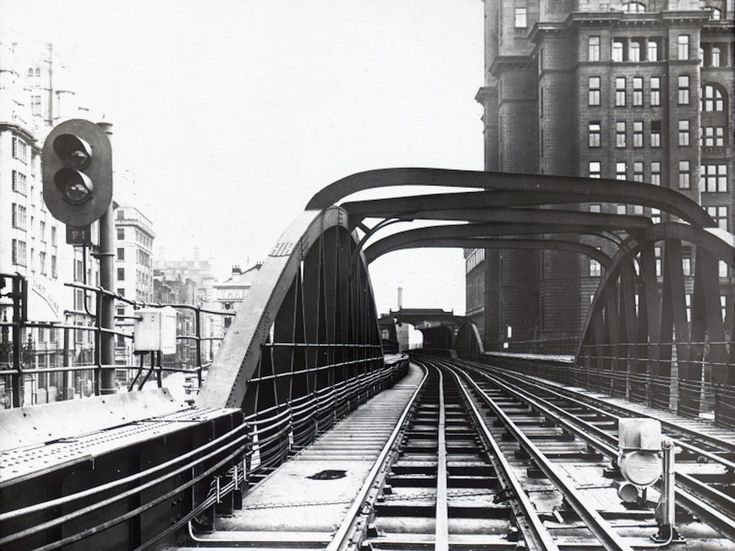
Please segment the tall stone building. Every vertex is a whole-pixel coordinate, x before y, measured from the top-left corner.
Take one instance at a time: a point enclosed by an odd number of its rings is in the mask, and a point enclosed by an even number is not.
[[[657,0],[626,2],[614,0],[485,0],[485,81],[476,98],[484,107],[485,170],[635,180],[675,189],[703,205],[722,228],[733,230],[733,132],[735,121],[731,103],[734,91],[734,67],[733,0]],[[498,348],[509,342],[548,341],[572,344],[582,328],[592,296],[599,282],[600,268],[595,262],[571,253],[487,250],[480,261],[477,251],[466,251],[467,285],[467,311],[481,327],[489,348]],[[595,212],[647,214],[655,221],[668,218],[655,210],[624,205],[587,204],[579,208]],[[693,251],[684,251],[684,275],[692,274]],[[720,267],[722,289],[731,288],[727,266]],[[612,245],[591,237],[586,241],[605,250]],[[721,297],[723,308],[733,299],[724,291]],[[686,292],[692,293],[692,281],[688,277]]]
[[[20,40],[12,30],[0,29],[0,273],[20,274],[28,280],[28,316],[32,321],[84,325],[91,323],[84,310],[94,311],[94,299],[85,298],[82,290],[64,287],[64,282],[73,281],[98,285],[97,263],[65,242],[65,226],[52,217],[43,200],[40,159],[44,139],[54,125],[67,118],[89,118],[90,112],[80,101],[74,89],[71,76],[51,44]],[[27,370],[93,363],[93,332],[50,328],[34,328],[24,332],[21,361]],[[24,382],[23,402],[29,404],[79,394],[85,386],[84,374],[78,372],[70,378],[58,372],[26,375]],[[0,367],[5,368],[11,362],[9,330],[0,330]],[[0,321],[12,321],[12,307],[7,299],[0,299]],[[0,404],[8,402],[4,399],[6,379],[0,380]]]

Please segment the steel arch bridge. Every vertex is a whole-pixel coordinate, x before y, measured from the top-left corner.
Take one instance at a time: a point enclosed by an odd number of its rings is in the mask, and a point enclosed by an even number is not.
[[[0,467],[8,465],[10,474],[0,478],[0,545],[3,549],[54,548],[141,548],[169,538],[187,525],[202,531],[213,530],[215,514],[230,515],[242,498],[242,487],[265,477],[292,454],[305,447],[355,407],[401,379],[406,369],[405,356],[385,356],[368,268],[370,262],[393,251],[410,248],[534,249],[572,252],[596,260],[604,270],[572,362],[547,359],[522,369],[570,384],[592,387],[668,410],[674,387],[680,413],[697,416],[703,399],[714,399],[717,424],[734,427],[735,350],[730,319],[723,323],[718,261],[735,268],[735,236],[719,229],[703,209],[676,191],[635,182],[484,172],[408,168],[370,171],[349,176],[319,191],[281,237],[257,273],[192,406],[184,408],[161,388],[0,411],[0,428],[6,436]],[[364,201],[344,201],[352,192],[406,184],[474,189]],[[590,202],[639,205],[656,208],[682,221],[657,223],[644,216],[579,211],[579,205]],[[465,318],[451,320],[455,327],[454,346],[459,356],[488,360],[476,327]],[[684,243],[697,246],[692,301],[686,299],[681,250]],[[609,256],[582,241],[602,230],[615,237],[616,253]],[[426,227],[405,229],[379,238],[377,232],[395,221],[422,220]],[[660,277],[657,273],[655,248],[663,249]]]
[[[286,230],[263,265],[212,366],[196,403],[204,407],[242,407],[246,413],[272,408],[366,374],[382,364],[380,337],[367,265],[380,256],[401,249],[438,247],[557,250],[581,254],[599,262],[603,271],[574,359],[575,380],[581,384],[595,374],[609,377],[611,389],[668,408],[668,392],[660,399],[661,385],[671,385],[672,367],[678,371],[680,412],[698,415],[704,363],[711,372],[718,422],[733,425],[734,346],[724,324],[719,291],[718,260],[735,267],[735,236],[720,229],[702,207],[676,191],[639,182],[540,175],[416,168],[394,168],[357,173],[326,186],[309,201],[303,214]],[[350,194],[369,189],[411,185],[462,188],[466,190],[359,201],[344,201]],[[656,223],[643,216],[579,211],[579,205],[590,202],[637,205],[658,209],[679,222]],[[684,292],[681,249],[683,243],[696,246],[695,289],[690,301]],[[461,328],[457,345],[459,354],[476,357],[483,349],[477,332],[470,327]],[[611,257],[582,241],[584,237],[602,232],[616,236],[617,252]],[[423,220],[426,227],[405,229],[379,239],[375,235],[390,223]],[[664,251],[662,277],[657,276],[654,245]]]

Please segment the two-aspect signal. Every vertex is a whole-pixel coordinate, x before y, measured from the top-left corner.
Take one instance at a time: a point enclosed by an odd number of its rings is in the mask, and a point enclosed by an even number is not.
[[[106,212],[112,198],[112,172],[111,145],[108,137],[103,129],[87,120],[79,119],[72,119],[56,126],[47,136],[42,152],[42,166],[44,199],[49,210],[55,218],[71,226],[81,227],[96,221]]]

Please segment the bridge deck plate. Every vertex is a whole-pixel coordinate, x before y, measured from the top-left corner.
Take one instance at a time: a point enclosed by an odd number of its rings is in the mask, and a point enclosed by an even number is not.
[[[57,439],[50,442],[0,451],[0,488],[59,469],[71,466],[78,463],[92,460],[107,453],[174,433],[188,425],[202,423],[233,411],[228,409],[197,409],[187,408],[172,413],[141,420],[104,430],[100,430],[72,437]]]

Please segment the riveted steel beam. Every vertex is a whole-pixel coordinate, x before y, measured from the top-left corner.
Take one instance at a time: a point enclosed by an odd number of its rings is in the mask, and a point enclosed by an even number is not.
[[[574,241],[557,239],[528,239],[476,238],[433,238],[424,240],[419,239],[412,242],[403,243],[387,250],[383,250],[381,254],[412,248],[455,248],[502,249],[506,250],[515,249],[529,249],[536,250],[541,249],[571,252],[585,255],[598,261],[605,268],[611,261],[610,257],[595,247]],[[367,258],[368,264],[378,257],[371,257],[368,253]]]
[[[422,168],[392,168],[360,172],[341,179],[327,186],[314,195],[308,204],[306,209],[322,209],[327,208],[355,192],[376,188],[406,185],[476,188],[491,190],[519,191],[532,194],[540,192],[555,192],[592,197],[604,196],[608,202],[638,204],[642,201],[699,226],[712,227],[717,226],[710,216],[695,202],[674,190],[634,181],[510,173]]]
[[[515,208],[465,208],[461,209],[414,210],[403,213],[400,218],[404,220],[437,220],[497,223],[512,223],[521,222],[535,224],[566,224],[595,225],[601,230],[628,230],[647,227],[652,223],[646,216],[597,213],[570,210]]]
[[[415,242],[439,238],[481,238],[522,236],[546,236],[544,237],[563,235],[594,234],[600,229],[593,225],[563,224],[528,224],[522,223],[490,224],[472,223],[466,224],[433,226],[413,229],[391,235],[377,241],[366,249],[365,256],[370,261],[392,250],[398,249],[404,244],[411,244]]]

